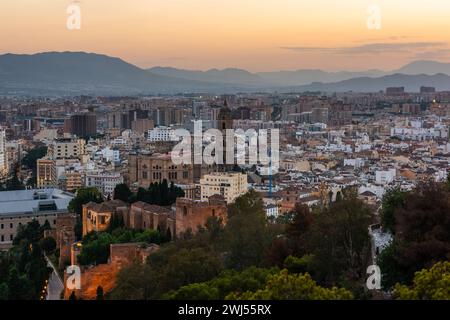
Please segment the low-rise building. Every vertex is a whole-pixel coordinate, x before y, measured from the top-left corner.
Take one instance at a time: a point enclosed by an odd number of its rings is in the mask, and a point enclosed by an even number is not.
[[[7,191],[0,192],[0,249],[7,249],[12,246],[12,242],[17,233],[19,226],[24,225],[36,219],[42,226],[47,220],[51,227],[55,227],[57,217],[63,215],[67,215],[69,202],[73,199],[73,194],[57,189],[27,189],[29,190]]]

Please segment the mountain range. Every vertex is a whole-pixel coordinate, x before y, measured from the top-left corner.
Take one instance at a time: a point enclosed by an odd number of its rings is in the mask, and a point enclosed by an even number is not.
[[[221,70],[213,69],[206,71],[187,70],[168,67],[155,67],[148,69],[142,69],[121,59],[99,54],[80,52],[47,52],[29,55],[19,54],[8,54],[0,55],[0,94],[15,95],[64,95],[68,96],[81,94],[106,95],[171,94],[175,93],[204,92],[226,93],[260,91],[292,91],[297,92],[308,91],[341,92],[349,91],[366,92],[380,91],[390,86],[403,86],[408,91],[418,91],[421,85],[436,87],[437,90],[450,90],[450,63],[431,61],[414,61],[396,70],[389,71],[373,70],[352,72],[348,71],[333,72],[311,69],[303,69],[292,71],[261,72],[253,73],[241,69],[229,68]]]

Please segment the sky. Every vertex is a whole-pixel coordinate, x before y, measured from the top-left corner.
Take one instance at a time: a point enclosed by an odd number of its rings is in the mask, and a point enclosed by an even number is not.
[[[348,70],[361,70],[372,69],[393,70],[409,62],[422,59],[450,62],[450,0],[225,0],[0,0],[0,53],[33,53],[51,51],[80,51],[100,53],[121,58],[140,67],[165,66],[201,70],[232,67],[255,71],[293,70],[299,69]],[[72,11],[67,13],[68,7],[75,5],[80,8],[80,29],[67,29],[67,20],[75,17]]]

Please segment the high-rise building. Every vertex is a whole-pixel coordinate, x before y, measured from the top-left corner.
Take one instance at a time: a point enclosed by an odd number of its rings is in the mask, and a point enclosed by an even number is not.
[[[86,137],[95,135],[97,132],[97,120],[96,116],[94,112],[86,112],[88,113],[83,113],[72,115],[70,119],[66,119],[65,126],[65,132],[67,132],[77,136],[78,137]]]
[[[56,161],[50,158],[46,157],[37,160],[37,188],[56,188],[58,183],[57,178],[56,165]]]
[[[8,170],[6,152],[6,134],[4,130],[0,130],[0,174],[6,174]]]
[[[137,132],[135,133],[143,134],[147,132],[149,130],[154,128],[154,120],[150,119],[138,119],[134,121],[132,121],[131,126],[132,131]]]

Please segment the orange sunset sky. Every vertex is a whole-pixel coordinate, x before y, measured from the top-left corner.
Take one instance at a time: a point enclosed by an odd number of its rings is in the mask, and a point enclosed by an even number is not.
[[[81,30],[69,30],[65,27],[68,16],[66,9],[74,1],[62,0],[0,0],[0,53],[33,53],[47,51],[81,51],[101,53],[116,56],[141,67],[164,66],[205,70],[211,68],[239,67],[252,71],[290,70],[304,68],[318,68],[328,70],[394,69],[413,60],[426,59],[450,62],[450,0],[225,0],[82,0],[78,2],[81,9]],[[381,29],[375,30],[367,28],[368,9],[371,4],[377,4],[381,10]]]

